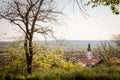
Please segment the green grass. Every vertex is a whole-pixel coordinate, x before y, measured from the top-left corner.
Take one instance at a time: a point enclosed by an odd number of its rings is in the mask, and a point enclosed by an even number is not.
[[[101,66],[93,68],[87,67],[81,68],[77,67],[79,68],[73,68],[69,70],[68,70],[61,68],[56,68],[42,69],[32,73],[33,74],[9,74],[11,73],[7,74],[0,74],[0,80],[5,80],[3,79],[8,80],[120,80],[120,70],[119,66],[113,66],[107,67],[103,65],[99,65]]]

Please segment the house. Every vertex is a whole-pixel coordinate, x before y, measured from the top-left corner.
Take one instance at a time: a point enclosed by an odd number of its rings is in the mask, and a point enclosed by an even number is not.
[[[78,62],[82,63],[83,66],[91,66],[91,67],[96,65],[97,64],[101,62],[101,59],[96,57],[95,57],[91,59],[90,59],[87,57],[80,57],[82,58],[78,59]]]

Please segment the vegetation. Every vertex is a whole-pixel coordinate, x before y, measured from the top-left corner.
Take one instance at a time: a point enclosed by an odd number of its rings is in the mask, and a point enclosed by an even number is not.
[[[92,6],[92,8],[97,7],[102,5],[105,6],[110,7],[111,10],[113,14],[119,15],[119,11],[120,13],[119,8],[120,1],[118,0],[88,0],[87,5],[86,3],[87,6],[91,4]]]
[[[24,39],[22,40],[24,40],[23,44],[24,42],[24,47],[26,60],[27,70],[28,73],[32,73],[32,65],[34,52],[33,51],[33,35],[36,33],[41,33],[45,38],[47,34],[48,35],[51,34],[54,38],[52,29],[48,28],[47,25],[50,25],[48,24],[53,23],[57,21],[58,19],[58,14],[61,14],[61,12],[56,10],[55,6],[54,2],[55,4],[54,0],[24,0],[26,1],[20,0],[6,0],[8,1],[3,1],[5,2],[1,5],[4,7],[0,7],[0,19],[4,19],[9,21],[11,23],[19,27],[19,28],[24,34]],[[47,26],[43,26],[43,24],[45,25]]]
[[[43,45],[38,45],[34,44],[34,48],[33,50],[34,52],[32,68],[33,72],[32,74],[28,74],[26,71],[26,63],[24,48],[21,44],[21,46],[17,44],[18,45],[14,44],[6,47],[6,52],[9,54],[6,54],[0,58],[0,80],[19,80],[17,79],[25,80],[29,79],[36,80],[82,80],[80,79],[89,80],[110,80],[119,80],[120,78],[120,70],[119,66],[120,62],[120,59],[110,52],[111,56],[108,53],[111,51],[114,51],[114,49],[110,50],[107,46],[104,50],[103,48],[105,47],[99,47],[99,49],[96,49],[95,52],[97,53],[97,50],[99,51],[98,52],[103,51],[105,55],[104,56],[107,57],[111,57],[108,59],[104,58],[102,54],[100,57],[103,57],[104,60],[103,63],[99,64],[94,67],[83,67],[81,63],[76,61],[75,56],[79,53],[74,53],[72,54],[77,54],[73,56],[75,57],[68,56],[71,58],[69,60],[65,60],[68,55],[66,57],[64,50],[63,50],[59,47],[54,48],[56,49],[49,49],[47,48]],[[100,54],[102,53],[98,53]]]
[[[120,79],[119,74],[120,74],[120,70],[119,67],[114,66],[110,67],[106,67],[102,65],[100,67],[94,68],[83,68],[79,67],[73,68],[69,70],[68,70],[61,68],[55,68],[43,69],[36,72],[32,72],[34,73],[30,75],[28,74],[16,74],[18,75],[14,74],[15,75],[11,74],[6,74],[8,75],[1,74],[0,76],[1,80],[3,79],[7,79],[5,80],[10,79],[8,80],[12,79],[10,80],[17,79],[15,80],[19,79],[24,80],[28,79],[37,80],[82,80],[80,79],[89,80],[118,80]]]

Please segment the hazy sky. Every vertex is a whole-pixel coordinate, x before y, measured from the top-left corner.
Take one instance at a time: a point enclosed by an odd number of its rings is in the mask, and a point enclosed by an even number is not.
[[[64,11],[67,15],[66,16],[67,18],[62,21],[65,22],[60,25],[56,25],[54,26],[56,33],[55,31],[55,35],[59,38],[70,40],[106,40],[111,39],[113,34],[119,34],[120,32],[120,15],[116,15],[112,14],[110,10],[109,9],[109,8],[102,7],[94,8],[86,7],[88,14],[89,12],[90,17],[89,17],[86,19],[82,16],[80,11],[77,6],[76,8],[75,6],[74,10],[73,7],[69,5],[65,6]],[[6,21],[4,20],[0,20],[0,41],[6,41],[11,39],[6,39],[10,37],[13,38],[11,37],[16,37],[20,36],[21,33],[18,31],[16,26],[10,24]],[[41,40],[42,37],[39,37],[39,35],[35,35],[35,40]],[[6,33],[8,34],[3,34]]]

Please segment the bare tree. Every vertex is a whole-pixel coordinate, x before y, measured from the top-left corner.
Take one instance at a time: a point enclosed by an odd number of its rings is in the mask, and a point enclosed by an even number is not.
[[[120,47],[120,34],[115,34],[114,36],[113,34],[113,39],[112,39],[116,45],[116,46]]]
[[[49,33],[53,34],[52,30],[48,28],[43,26],[43,24],[48,23],[52,23],[57,21],[58,17],[57,16],[62,13],[60,12],[57,10],[56,10],[54,2],[56,0],[4,0],[4,4],[1,5],[4,7],[0,7],[0,19],[5,19],[9,21],[13,24],[18,26],[24,33],[25,37],[24,35],[24,48],[26,57],[27,71],[29,73],[33,72],[32,71],[32,62],[34,53],[33,52],[33,46],[32,44],[33,40],[33,36],[35,32],[43,34],[44,36],[49,34],[47,33]]]

